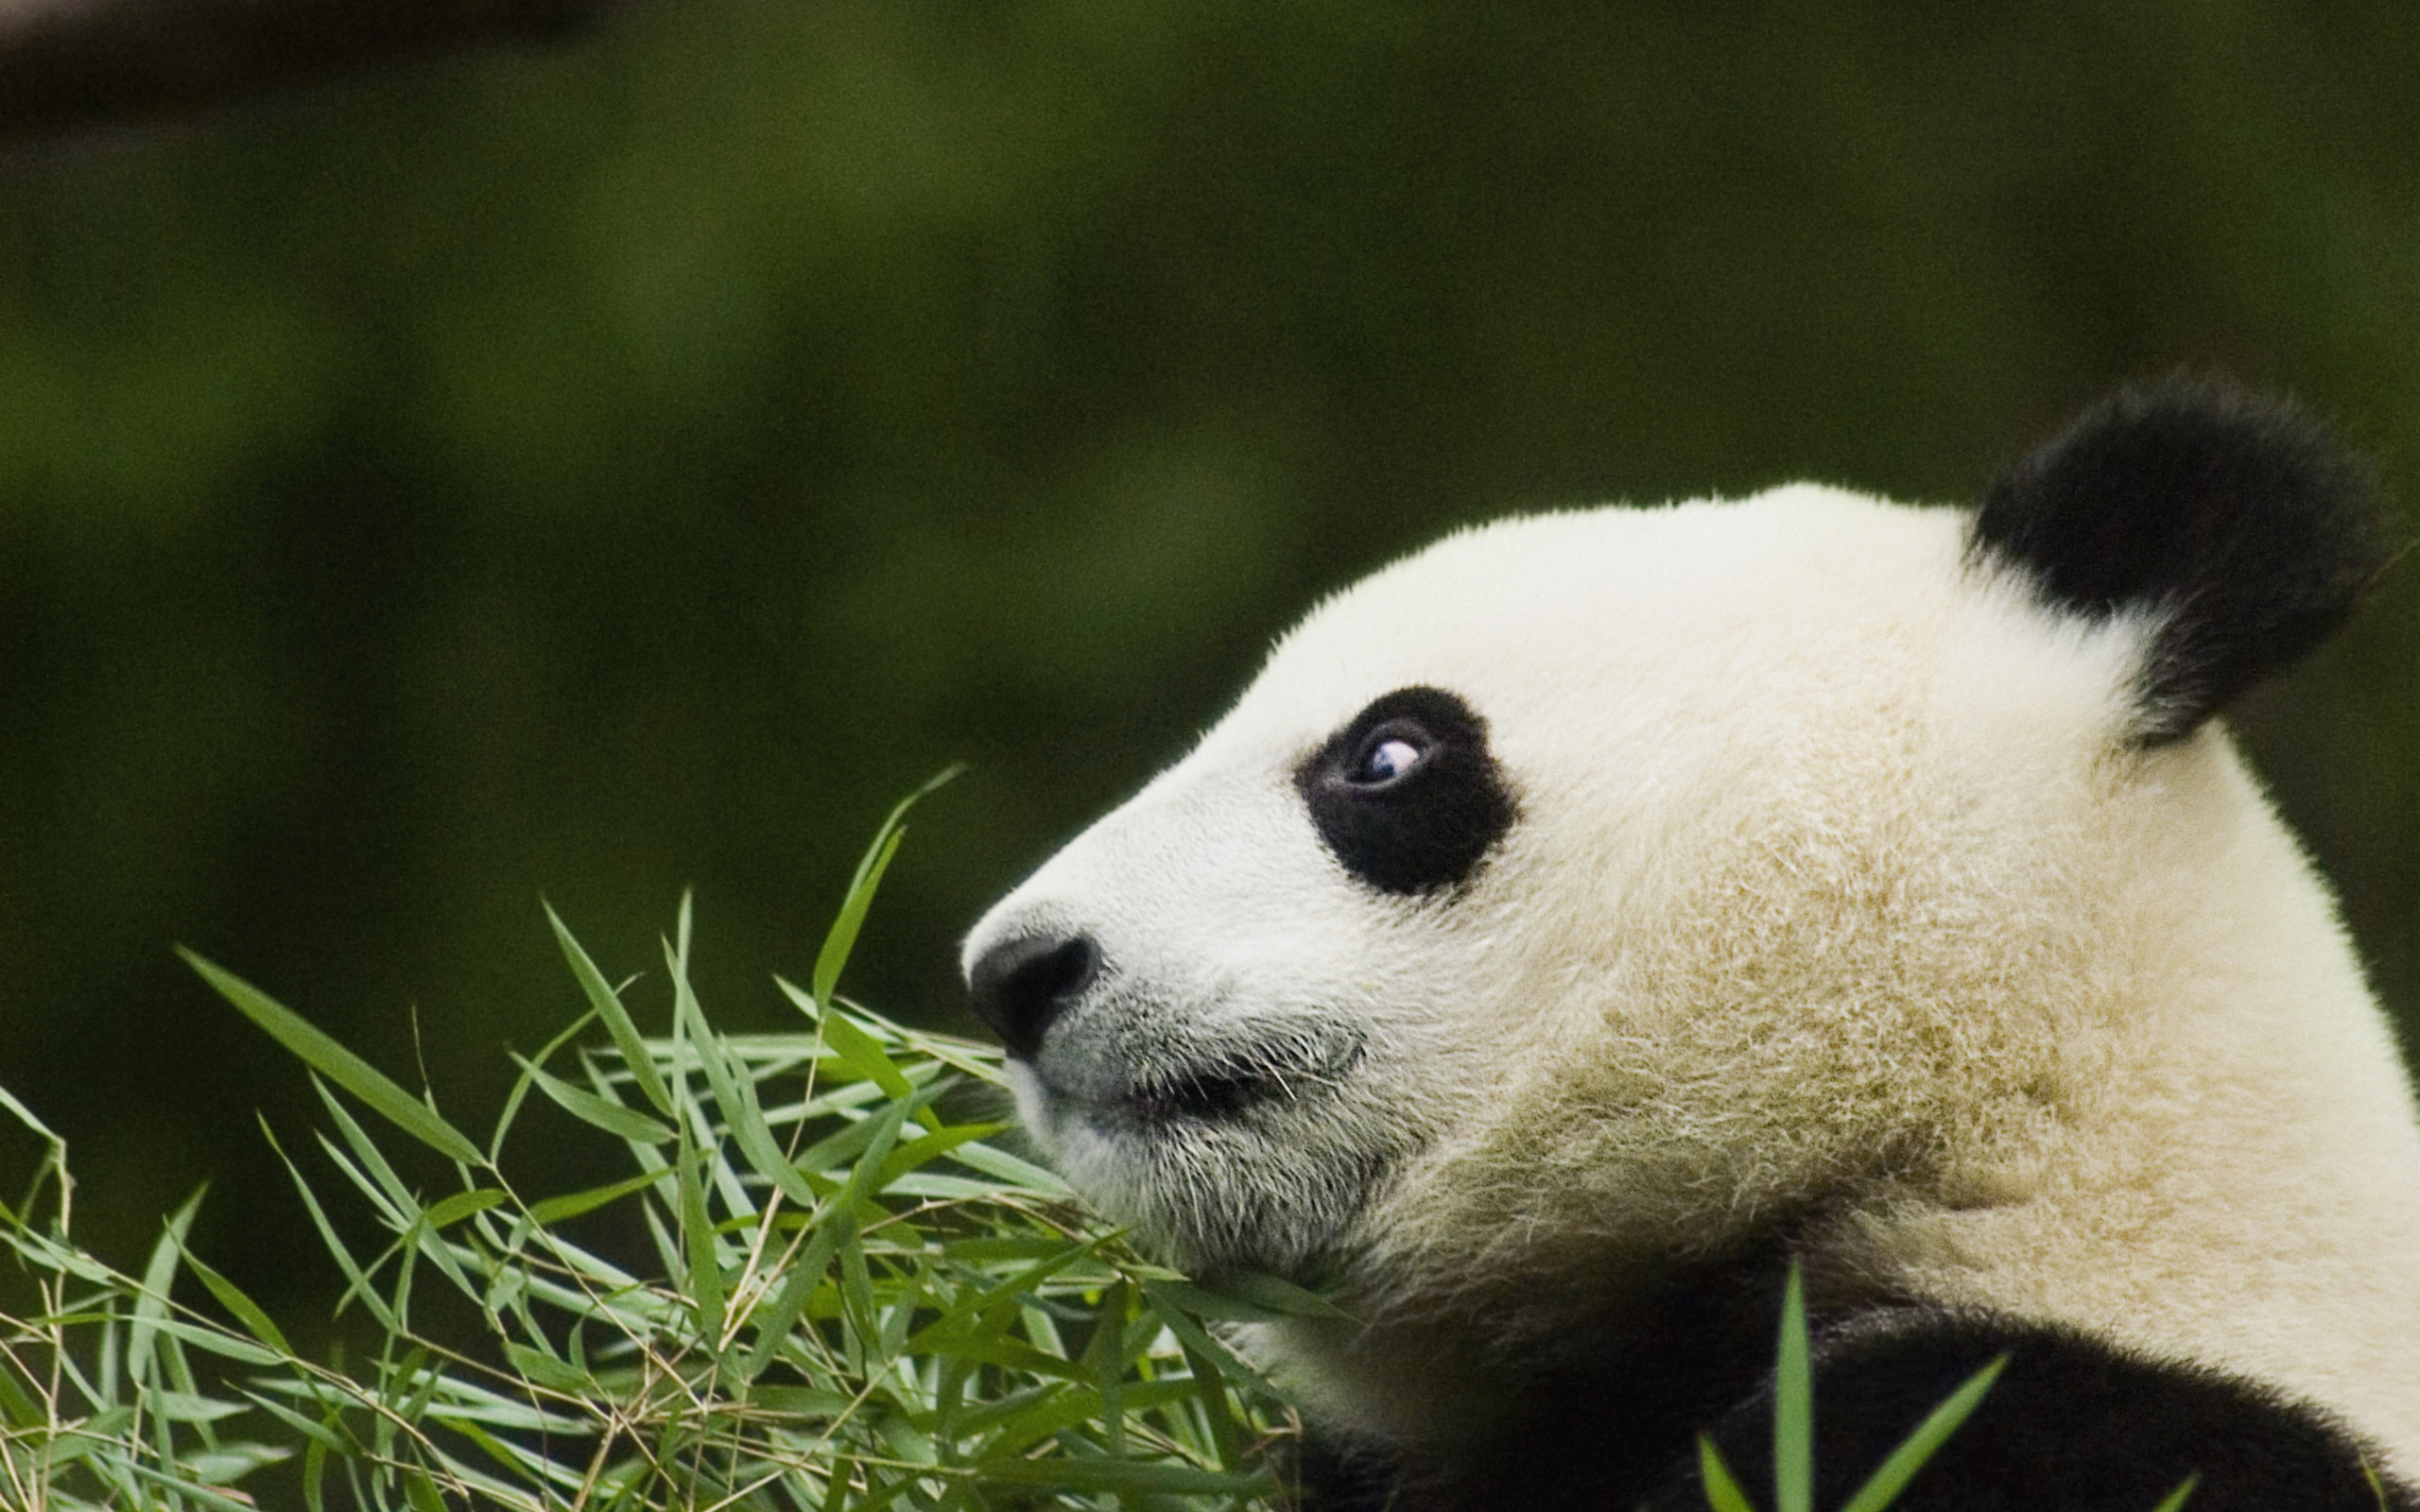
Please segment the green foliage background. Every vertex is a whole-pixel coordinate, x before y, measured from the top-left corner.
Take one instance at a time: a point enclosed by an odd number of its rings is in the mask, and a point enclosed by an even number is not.
[[[906,1020],[960,1028],[954,940],[988,899],[1214,718],[1274,632],[1313,596],[1458,522],[1526,506],[1744,489],[1804,474],[1923,498],[1965,499],[2011,451],[2112,381],[2189,361],[2292,389],[2345,421],[2410,499],[2420,476],[2420,11],[2399,1],[2182,0],[1991,8],[1884,3],[1499,5],[1473,1],[694,0],[633,14],[562,50],[461,60],[164,135],[18,162],[0,174],[0,1075],[75,1145],[83,1236],[130,1263],[198,1179],[216,1177],[196,1248],[285,1316],[336,1286],[252,1120],[315,1121],[303,1078],[173,960],[182,940],[263,984],[391,1071],[411,1066],[415,1005],[439,1094],[475,1121],[501,1097],[510,1062],[577,1010],[537,912],[545,892],[615,973],[646,968],[666,902],[694,881],[709,923],[707,987],[735,1030],[785,1022],[768,971],[803,972],[864,834],[896,794],[954,758],[974,769],[925,807],[852,970],[855,994]],[[2241,720],[2283,802],[2335,877],[2390,1001],[2420,1009],[2420,570],[2406,564],[2351,635]]]

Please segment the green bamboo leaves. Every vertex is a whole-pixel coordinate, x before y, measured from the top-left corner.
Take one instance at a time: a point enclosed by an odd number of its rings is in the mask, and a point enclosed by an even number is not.
[[[993,1143],[1006,1102],[997,1050],[906,1029],[839,998],[837,986],[915,800],[950,777],[946,772],[899,804],[876,832],[802,988],[781,986],[809,1022],[801,1034],[735,1037],[717,1028],[692,982],[694,917],[685,898],[650,974],[616,984],[557,911],[544,915],[575,986],[579,1016],[548,1046],[512,1058],[521,1074],[484,1149],[420,1097],[237,975],[186,952],[202,979],[309,1068],[331,1121],[314,1158],[350,1192],[332,1195],[309,1160],[286,1163],[347,1289],[384,1335],[374,1356],[340,1369],[307,1362],[244,1293],[185,1252],[183,1211],[140,1281],[126,1280],[122,1357],[149,1363],[190,1343],[258,1372],[210,1413],[258,1418],[297,1450],[308,1505],[675,1508],[970,1508],[1037,1502],[1220,1508],[1265,1500],[1276,1484],[1257,1457],[1285,1419],[1263,1383],[1201,1319],[1326,1308],[1301,1289],[1246,1277],[1223,1298],[1154,1266],[1069,1204],[1057,1178]],[[554,1108],[626,1164],[627,1174],[565,1192],[525,1194],[502,1156],[524,1105]],[[484,1324],[478,1349],[423,1324],[434,1287]],[[199,1280],[200,1313],[167,1301],[175,1276]],[[157,1397],[163,1366],[145,1362],[136,1379]],[[39,1416],[40,1383],[9,1378]],[[148,1485],[137,1468],[105,1486]],[[410,1138],[390,1148],[378,1121]]]

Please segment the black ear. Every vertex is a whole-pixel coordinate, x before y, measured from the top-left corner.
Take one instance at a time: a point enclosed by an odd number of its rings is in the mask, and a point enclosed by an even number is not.
[[[2376,486],[2369,469],[2326,425],[2280,399],[2252,393],[2218,380],[2180,375],[2121,389],[2085,412],[2047,443],[2008,468],[1993,484],[1971,527],[1970,554],[2016,565],[2028,573],[2045,604],[2099,621],[2136,609],[2157,615],[2159,627],[2140,679],[2136,740],[2148,747],[2178,741],[2253,684],[2306,656],[2338,627],[2382,560]]]

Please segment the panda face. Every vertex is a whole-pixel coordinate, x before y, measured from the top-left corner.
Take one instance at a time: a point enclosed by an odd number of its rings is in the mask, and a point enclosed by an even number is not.
[[[1464,974],[1453,925],[1514,818],[1513,801],[1479,715],[1451,692],[1417,684],[1386,692],[1325,730],[1235,733],[1228,753],[1201,752],[1069,848],[980,926],[967,952],[976,993],[1015,1054],[1011,1066],[1024,1120],[1077,1183],[1195,1266],[1247,1262],[1297,1272],[1318,1268],[1395,1163],[1432,1136],[1441,1109],[1424,1088],[1434,992],[1409,980],[1414,962],[1387,942],[1424,938],[1432,972]]]
[[[1333,1424],[1450,1458],[1460,1437],[1503,1434],[1539,1382],[1668,1380],[1646,1314],[1717,1276],[1795,1256],[1824,1311],[1881,1325],[1906,1305],[2044,1321],[2159,1359],[2215,1365],[2332,1410],[2420,1465],[2420,1340],[2379,1325],[2420,1289],[2420,1119],[2325,893],[2210,716],[2332,631],[2378,560],[2373,504],[2360,464],[2290,407],[2185,379],[2119,393],[2000,476],[1976,511],[1913,508],[1806,485],[1738,500],[1513,519],[1451,537],[1316,608],[1191,752],[1051,859],[980,920],[964,950],[975,1009],[1002,1036],[1024,1123],[1078,1190],[1189,1269],[1242,1265],[1338,1284],[1355,1324],[1256,1324],[1244,1343]]]
[[[2365,478],[2323,430],[2286,407],[2184,379],[2118,395],[2002,475],[1978,512],[1914,508],[1806,485],[1726,503],[1540,515],[1458,534],[1332,598],[1283,639],[1240,703],[1183,760],[1066,848],[981,920],[965,948],[976,1009],[1002,1033],[1026,1123],[1079,1188],[1190,1264],[1356,1271],[1367,1289],[1436,1294],[1721,1246],[1808,1217],[1895,1201],[1990,1205],[2033,1177],[2047,1134],[2100,1092],[2147,963],[2221,952],[2243,898],[2302,918],[2309,882],[2265,839],[2274,826],[2207,717],[2230,696],[2324,639],[2377,558]]]
[[[1816,1172],[1894,1160],[1915,1118],[1890,1037],[1943,1040],[1920,1005],[1949,967],[1858,950],[1819,951],[1821,982],[1787,957],[1848,887],[1914,906],[1935,851],[1893,838],[1929,804],[1970,814],[1920,822],[1964,833],[2014,785],[2036,807],[2082,779],[2124,702],[2127,630],[2083,641],[1962,565],[1961,517],[1798,488],[1743,503],[1539,516],[1457,536],[1327,603],[1282,643],[1255,685],[1191,754],[1054,858],[979,923],[965,951],[977,1005],[1007,1041],[1023,1120],[1080,1189],[1191,1266],[1245,1263],[1299,1275],[1421,1250],[1424,1231],[1459,1243],[1560,1230],[1571,1204],[1601,1205],[1590,1224],[1707,1241],[1806,1191]],[[2025,709],[2055,704],[2061,740],[2000,734],[1991,705]],[[1590,1170],[1587,1183],[1514,1189],[1488,1172],[1541,1161]],[[1781,1063],[1825,1031],[1829,1084]],[[1978,721],[1955,741],[1933,738],[1945,709]],[[2040,1057],[2034,1044],[1991,1074],[2018,1077]],[[1756,919],[1737,917],[1737,899],[1760,895]]]

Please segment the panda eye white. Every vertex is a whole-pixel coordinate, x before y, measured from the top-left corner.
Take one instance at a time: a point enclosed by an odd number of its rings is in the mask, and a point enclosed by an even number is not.
[[[1377,742],[1369,748],[1352,774],[1352,781],[1368,785],[1377,785],[1396,780],[1409,773],[1420,762],[1425,754],[1421,747],[1406,738],[1396,736]]]

